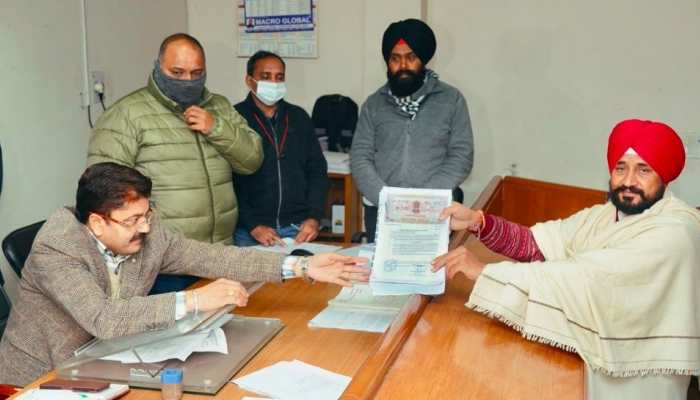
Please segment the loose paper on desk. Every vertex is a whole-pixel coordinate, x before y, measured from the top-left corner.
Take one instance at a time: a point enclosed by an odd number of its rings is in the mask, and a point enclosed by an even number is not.
[[[384,332],[390,325],[410,296],[383,296],[373,295],[371,288],[366,284],[356,284],[352,287],[344,287],[336,297],[328,301],[328,306],[309,322],[309,327],[343,329],[376,332]]]
[[[436,272],[431,272],[431,262],[434,258],[447,252],[449,241],[449,219],[440,222],[439,217],[442,210],[451,204],[451,190],[384,187],[380,193],[376,234],[375,238],[376,246],[370,279],[370,285],[375,295],[392,295],[417,294],[435,295],[444,293],[445,283],[445,273],[443,268]]]
[[[336,152],[330,151],[324,151],[323,154],[327,162],[327,170],[329,173],[350,174],[350,166],[349,153]]]
[[[110,384],[110,387],[99,392],[76,392],[69,390],[39,389],[31,389],[15,398],[18,400],[108,400],[115,399],[120,397],[129,391],[129,386],[122,384]]]
[[[329,400],[339,398],[351,380],[350,377],[335,373],[300,361],[296,360],[293,361],[281,361],[271,366],[262,369],[232,381],[243,389],[276,399],[287,400]]]
[[[280,253],[285,254],[290,254],[293,250],[300,249],[306,250],[314,254],[325,253],[331,253],[341,249],[340,246],[325,245],[323,244],[306,242],[297,244],[295,244],[293,238],[283,238],[284,246],[279,244],[272,246],[267,246],[259,245],[252,247],[258,250]]]
[[[228,346],[226,336],[222,328],[218,327],[210,330],[200,331],[139,347],[104,357],[102,357],[103,360],[118,361],[125,364],[136,363],[155,363],[171,359],[178,359],[184,362],[193,352],[216,352],[224,354],[228,354]]]

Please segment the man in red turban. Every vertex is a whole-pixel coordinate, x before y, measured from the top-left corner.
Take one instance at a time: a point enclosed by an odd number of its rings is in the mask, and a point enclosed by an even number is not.
[[[608,166],[611,174],[609,198],[619,211],[625,214],[638,214],[649,208],[663,197],[667,184],[674,180],[680,175],[685,163],[685,153],[683,144],[680,138],[668,125],[658,122],[630,119],[618,123],[613,129],[609,138],[607,156]]]
[[[683,143],[673,129],[663,123],[631,119],[618,123],[610,134],[607,155],[610,178],[609,202],[582,210],[567,218],[525,227],[456,203],[443,211],[443,217],[451,217],[451,229],[471,229],[487,247],[516,261],[484,264],[463,246],[433,260],[434,270],[444,267],[450,279],[460,272],[476,282],[466,306],[500,320],[522,333],[524,337],[578,353],[587,365],[587,391],[590,399],[685,399],[690,376],[700,374],[700,316],[695,305],[700,304],[700,212],[672,195],[665,187],[680,175],[686,162]]]

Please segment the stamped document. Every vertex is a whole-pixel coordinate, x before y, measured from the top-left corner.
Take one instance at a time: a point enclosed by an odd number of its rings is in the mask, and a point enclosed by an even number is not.
[[[443,293],[445,285],[444,268],[434,274],[431,270],[431,261],[436,257],[447,252],[449,241],[449,220],[440,221],[439,216],[442,210],[451,204],[451,190],[384,187],[380,193],[376,238],[376,248],[372,265],[370,284],[374,295],[390,295],[419,294],[434,295]]]

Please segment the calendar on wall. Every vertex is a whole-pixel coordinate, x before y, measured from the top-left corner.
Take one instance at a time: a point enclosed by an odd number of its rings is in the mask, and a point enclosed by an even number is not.
[[[286,58],[317,58],[317,40],[318,18],[316,0],[238,0],[238,57],[248,57],[260,50],[270,51]]]

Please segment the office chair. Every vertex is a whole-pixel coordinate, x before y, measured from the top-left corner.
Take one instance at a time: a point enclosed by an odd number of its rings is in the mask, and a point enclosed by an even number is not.
[[[21,277],[21,271],[29,254],[35,237],[45,221],[41,221],[36,223],[20,228],[8,234],[2,241],[2,249],[5,256],[18,277]]]

